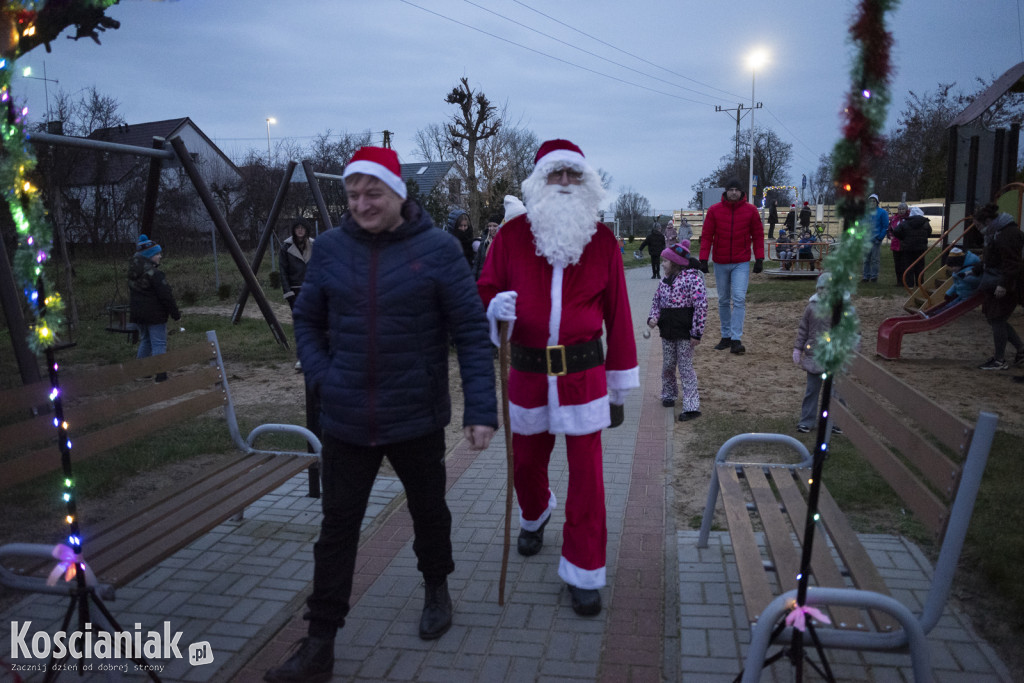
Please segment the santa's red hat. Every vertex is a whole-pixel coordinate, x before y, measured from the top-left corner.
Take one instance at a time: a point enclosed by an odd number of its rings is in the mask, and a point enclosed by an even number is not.
[[[403,199],[407,197],[406,185],[401,178],[400,164],[397,155],[393,150],[379,147],[364,146],[357,150],[344,170],[343,179],[355,174],[364,174],[378,178]]]
[[[570,141],[562,139],[545,141],[540,147],[535,158],[535,167],[555,167],[560,163],[586,168],[587,164],[584,155],[579,147]]]

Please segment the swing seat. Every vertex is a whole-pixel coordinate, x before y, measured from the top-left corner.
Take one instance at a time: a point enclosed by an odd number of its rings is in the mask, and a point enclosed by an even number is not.
[[[808,575],[807,605],[817,606],[832,622],[813,627],[823,648],[883,651],[909,649],[916,682],[933,680],[926,637],[943,613],[996,428],[997,416],[983,411],[973,427],[858,353],[849,373],[837,378],[825,433],[831,436],[831,420],[843,429],[843,435],[832,438],[850,440],[860,455],[900,499],[901,506],[930,531],[941,546],[926,598],[904,605],[910,591],[890,591],[875,562],[886,556],[859,537],[823,483],[829,480],[828,460],[824,464],[809,564],[802,566],[810,485],[812,457],[803,443],[788,435],[751,433],[731,437],[717,452],[697,547],[706,548],[718,498],[722,501],[752,635],[744,666],[743,683],[759,681],[769,646],[793,641],[793,628],[779,626],[795,603],[801,571]],[[764,455],[772,445],[772,462],[738,462],[730,456],[743,445]],[[799,456],[799,462],[779,462],[778,446]]]

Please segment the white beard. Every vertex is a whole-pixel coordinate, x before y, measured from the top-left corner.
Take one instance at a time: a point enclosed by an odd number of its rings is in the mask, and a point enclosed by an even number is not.
[[[582,184],[565,186],[546,184],[546,173],[538,178],[536,173],[523,182],[524,201],[536,248],[536,254],[543,257],[552,265],[568,266],[578,263],[585,248],[597,230],[597,213],[604,192],[599,182],[593,183],[586,173]]]

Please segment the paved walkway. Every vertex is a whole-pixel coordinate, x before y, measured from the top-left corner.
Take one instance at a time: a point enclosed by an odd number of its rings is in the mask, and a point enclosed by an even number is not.
[[[605,609],[598,618],[577,618],[557,571],[564,509],[556,509],[540,555],[525,559],[516,553],[514,522],[504,606],[498,605],[505,507],[505,443],[500,430],[489,450],[477,454],[460,445],[448,457],[449,504],[452,510],[456,571],[449,579],[455,610],[453,628],[438,641],[424,642],[416,636],[424,588],[411,547],[412,528],[397,479],[379,477],[364,528],[351,612],[336,644],[335,681],[731,681],[738,672],[748,637],[730,545],[721,533],[713,533],[709,549],[697,550],[694,531],[675,529],[670,481],[674,414],[659,405],[660,343],[640,335],[655,283],[643,268],[626,271],[639,347],[642,388],[627,401],[625,425],[603,433],[608,521],[608,587],[602,590]],[[154,659],[164,681],[257,681],[305,631],[301,618],[312,577],[312,543],[317,534],[319,501],[305,497],[306,483],[303,475],[247,509],[245,521],[225,523],[123,589],[109,606],[124,629],[158,630],[166,620],[172,632],[180,630],[183,659]],[[1005,668],[963,617],[949,609],[930,638],[936,681],[1010,681]],[[927,586],[928,563],[915,546],[895,537],[874,536],[865,540],[886,577],[911,601]],[[839,680],[910,681],[907,655],[832,653]],[[0,620],[0,643],[11,643],[11,621],[33,620],[31,631],[57,631],[68,602],[49,596],[29,596]],[[552,458],[551,480],[556,496],[563,502],[567,483],[563,443]],[[187,644],[208,643],[214,662],[194,667],[187,659]],[[780,662],[766,678],[791,679],[789,666]],[[143,680],[130,663],[124,680]],[[24,672],[24,680],[42,680],[41,675]],[[39,662],[22,656],[11,661],[28,664]],[[0,658],[11,659],[7,647],[0,646]],[[99,672],[81,680],[100,680]]]

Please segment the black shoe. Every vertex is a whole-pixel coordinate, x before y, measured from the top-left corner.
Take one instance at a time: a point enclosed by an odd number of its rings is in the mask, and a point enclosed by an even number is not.
[[[736,339],[731,341],[731,353],[734,354],[741,355],[745,353],[745,348],[742,344],[740,340]]]
[[[594,616],[600,613],[601,609],[601,599],[599,591],[595,589],[585,589],[566,584],[571,596],[573,609],[579,616]]]
[[[1005,360],[992,357],[983,364],[979,366],[979,369],[984,370],[1006,370],[1010,367]]]
[[[798,424],[795,430],[801,433],[809,433],[812,429],[808,426],[800,425]]]
[[[162,372],[155,375],[155,382],[160,383],[168,380],[168,376],[166,372]]]
[[[448,589],[447,578],[436,584],[426,583],[425,588],[425,600],[419,627],[419,637],[424,640],[432,640],[440,637],[449,630],[452,622],[452,603]]]
[[[662,403],[663,407],[674,407],[675,403],[675,399],[662,399]]]
[[[732,339],[725,337],[723,337],[718,344],[713,347],[716,350],[723,350],[729,348],[732,344]]]
[[[1020,366],[1024,361],[1024,348],[1017,351],[1011,364],[1014,367]]]
[[[544,529],[550,519],[550,515],[536,531],[528,531],[521,528],[517,543],[517,550],[520,555],[527,556],[532,556],[537,554],[541,549],[543,545]]]
[[[701,412],[696,410],[692,411],[686,411],[681,413],[678,418],[678,421],[682,422],[685,421],[689,421],[701,416]]]
[[[329,681],[332,677],[334,661],[334,639],[308,636],[298,641],[296,651],[282,664],[267,671],[262,678],[269,683],[317,683]]]

